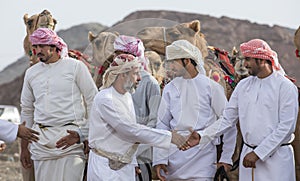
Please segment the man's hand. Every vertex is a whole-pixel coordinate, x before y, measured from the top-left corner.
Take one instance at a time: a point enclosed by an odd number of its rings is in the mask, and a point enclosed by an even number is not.
[[[136,165],[135,170],[136,175],[138,175],[142,173],[142,172],[139,166],[137,166]]]
[[[59,148],[64,147],[62,148],[63,150],[79,142],[80,141],[80,137],[78,133],[76,131],[68,130],[66,131],[70,134],[62,138],[56,142],[56,147]]]
[[[84,154],[86,154],[88,156],[90,149],[88,140],[84,140],[83,142],[84,146]]]
[[[155,168],[154,166],[158,179],[160,179],[162,181],[166,181],[166,178],[165,177],[161,175],[160,170],[162,170],[167,176],[168,173],[167,166],[163,164],[158,164],[160,165],[155,165]]]
[[[39,135],[39,132],[36,131],[29,128],[25,127],[25,120],[23,123],[19,125],[18,130],[17,136],[28,141],[30,144],[32,141],[37,142],[39,139],[37,135]]]
[[[190,130],[191,133],[187,141],[182,145],[181,145],[179,149],[184,151],[189,149],[190,148],[195,146],[199,144],[201,138],[199,134],[196,131]]]
[[[4,151],[6,147],[6,144],[4,142],[0,141],[0,153]]]
[[[232,166],[232,165],[222,162],[218,162],[217,165],[217,169],[221,167],[222,165],[224,168],[226,173],[227,171],[227,173],[231,170]]]
[[[175,144],[179,149],[182,145],[184,145],[187,140],[187,138],[179,134],[178,134],[176,130],[174,130],[170,133],[172,133],[172,135],[171,143]]]
[[[25,145],[28,145],[28,141],[26,140],[21,140],[21,145],[24,145],[22,146],[21,147],[20,161],[21,161],[23,167],[26,169],[31,168],[33,166],[33,162],[30,157],[30,153],[28,147]]]
[[[243,166],[247,168],[256,168],[256,164],[255,164],[258,159],[259,161],[259,157],[254,153],[256,152],[253,151],[247,154],[246,155],[243,160]]]

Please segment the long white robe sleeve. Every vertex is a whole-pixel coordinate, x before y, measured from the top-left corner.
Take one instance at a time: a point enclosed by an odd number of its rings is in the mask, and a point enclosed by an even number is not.
[[[166,149],[170,147],[171,141],[171,133],[167,131],[154,129],[143,125],[137,124],[132,100],[131,95],[127,93],[123,95],[118,93],[112,86],[110,88],[102,90],[95,97],[91,112],[90,122],[89,141],[91,148],[101,149],[110,152],[114,152],[124,154],[134,143],[138,142],[155,146],[160,147]]]
[[[7,121],[5,120],[0,120],[0,140],[4,140],[2,141],[9,143],[15,141],[17,137],[18,129],[18,125],[15,124]]]
[[[93,149],[104,151],[114,155],[123,155],[137,142],[159,147],[161,148],[168,149],[171,144],[171,133],[168,131],[155,129],[142,125],[136,123],[135,112],[131,95],[129,93],[121,94],[116,91],[112,85],[111,87],[101,90],[95,97],[91,111],[89,125],[90,123],[89,136],[89,146]],[[88,179],[93,177],[93,180],[132,180],[135,176],[134,166],[136,165],[136,161],[134,157],[130,165],[129,163],[119,170],[113,170],[109,167],[107,158],[99,155],[91,151],[89,158]],[[129,155],[133,157],[136,155]]]

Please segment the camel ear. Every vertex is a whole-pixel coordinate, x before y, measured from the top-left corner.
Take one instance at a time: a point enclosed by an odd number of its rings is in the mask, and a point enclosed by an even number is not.
[[[200,21],[198,20],[193,20],[193,21],[189,23],[189,27],[195,31],[196,32],[200,32],[200,28],[201,30],[200,25]]]
[[[294,43],[297,49],[300,50],[300,25],[299,28],[296,30],[294,38]]]
[[[239,52],[235,46],[232,48],[232,50],[231,54],[234,56],[238,54]]]
[[[24,14],[23,19],[26,26],[27,24],[28,18],[28,14],[26,14],[28,13]]]
[[[113,33],[118,36],[120,35],[119,32],[115,31]]]
[[[88,37],[89,41],[91,42],[98,36],[95,35],[90,31],[89,30]]]
[[[56,23],[57,25],[57,20],[53,18],[53,24],[54,22],[53,31],[55,28]]]

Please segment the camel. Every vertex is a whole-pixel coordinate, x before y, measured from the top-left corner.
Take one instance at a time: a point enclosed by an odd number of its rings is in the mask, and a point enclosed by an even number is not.
[[[297,49],[296,50],[296,56],[299,57],[300,57],[300,25],[299,28],[296,30],[294,38],[294,43]]]
[[[143,41],[146,50],[151,50],[156,52],[161,55],[165,55],[165,47],[171,43],[176,40],[183,39],[187,40],[197,47],[198,47],[201,52],[204,58],[204,67],[208,76],[223,86],[227,98],[229,98],[233,90],[233,86],[231,85],[233,81],[234,68],[230,63],[227,55],[224,51],[214,48],[209,48],[206,41],[204,36],[200,30],[200,20],[195,20],[190,22],[179,24],[172,27],[147,27],[143,29],[137,33],[137,37]],[[232,75],[228,77],[227,73],[217,64],[216,59],[220,60],[223,65]],[[221,60],[217,56],[221,56],[227,60]]]
[[[89,32],[88,38],[92,46],[92,50],[93,64],[94,64],[100,67],[99,73],[97,78],[95,80],[97,87],[101,87],[102,83],[102,77],[105,71],[108,67],[111,62],[112,62],[114,54],[114,48],[113,44],[115,40],[119,35],[119,33],[117,32],[101,32],[97,35],[95,35],[91,32]],[[161,67],[162,67],[162,60],[159,54],[158,54],[154,51],[145,51],[145,56],[149,61],[149,66],[148,64],[149,71],[158,81],[160,83],[162,82],[163,74]]]
[[[300,152],[299,148],[300,142],[300,115],[298,112],[297,125],[296,123],[295,137],[294,142],[293,140],[292,145],[294,149],[295,161],[296,175],[296,179],[299,180],[300,180]],[[294,38],[294,42],[296,49],[295,54],[296,52],[296,57],[298,57],[300,61],[300,26],[299,26],[295,33]],[[298,86],[299,96],[298,98],[299,102],[299,107],[300,105],[300,89]]]
[[[27,56],[28,55],[30,58],[30,65],[33,65],[38,62],[37,57],[33,54],[32,50],[32,46],[30,41],[29,40],[29,36],[37,29],[41,27],[48,28],[54,30],[57,23],[56,19],[53,18],[51,14],[48,10],[43,10],[41,13],[33,15],[30,17],[29,18],[27,13],[23,17],[24,23],[26,26],[26,30],[27,34],[24,39],[23,44],[24,49]]]
[[[152,75],[158,82],[160,84],[162,83],[164,75],[164,72],[161,71],[163,71],[162,64],[163,63],[161,58],[159,54],[154,51],[145,51],[145,56],[149,61],[148,69],[149,71]]]
[[[118,36],[119,35],[117,32],[111,33],[113,32],[102,32],[97,35],[95,35],[91,32],[89,32],[88,37],[89,40],[92,45],[92,50],[93,64],[94,64],[99,67],[98,75],[94,79],[98,88],[102,86],[102,81],[103,75],[105,71],[113,60],[114,54],[114,48],[113,44],[115,40]]]

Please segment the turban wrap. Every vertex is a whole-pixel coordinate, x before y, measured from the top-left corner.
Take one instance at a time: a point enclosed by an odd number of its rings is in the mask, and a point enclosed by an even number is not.
[[[141,63],[144,69],[147,70],[147,67],[149,63],[149,61],[146,57],[145,59],[144,53],[145,49],[143,43],[140,39],[134,37],[123,35],[121,35],[117,37],[114,42],[114,49],[120,51],[131,54],[139,58],[139,60]]]
[[[186,40],[179,40],[175,41],[170,45],[166,47],[166,59],[169,60],[180,59],[185,58],[189,58],[193,60],[194,60],[197,65],[196,68],[198,71],[200,73],[205,75],[206,73],[204,68],[204,64],[202,55],[199,49]]]
[[[103,86],[99,89],[101,90],[110,87],[114,82],[119,74],[128,72],[135,68],[139,68],[140,67],[140,63],[137,57],[135,57],[129,54],[121,54],[117,56],[116,56],[113,61],[110,65],[108,69],[106,71],[103,77]]]
[[[271,61],[273,69],[273,70],[278,71],[281,75],[285,75],[285,73],[278,60],[277,53],[271,49],[269,45],[264,41],[260,39],[253,39],[240,45],[240,49],[244,57],[248,57],[262,59]]]
[[[30,41],[32,44],[33,45],[53,45],[57,47],[60,51],[60,56],[63,57],[67,57],[68,55],[68,49],[66,44],[63,40],[63,39],[58,36],[53,30],[46,28],[39,28],[33,32],[31,36],[30,34]]]

